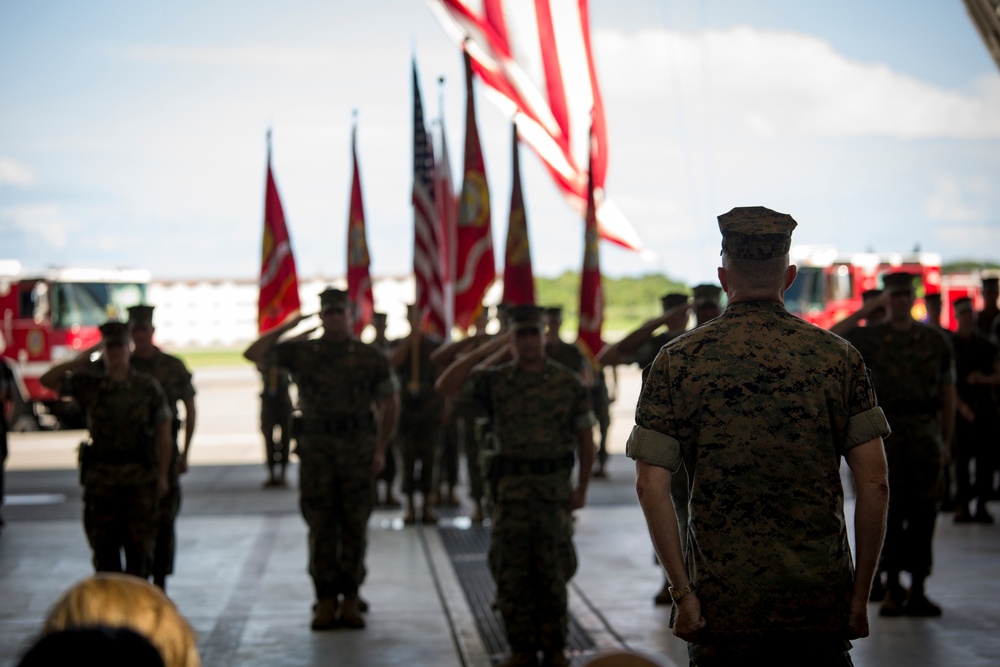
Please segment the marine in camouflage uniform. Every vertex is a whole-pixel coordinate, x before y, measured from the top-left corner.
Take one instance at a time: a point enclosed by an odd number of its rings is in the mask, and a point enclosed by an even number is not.
[[[422,500],[420,517],[423,524],[437,523],[437,516],[431,508],[429,498],[437,486],[435,475],[441,448],[442,429],[444,421],[444,399],[433,390],[437,375],[437,368],[430,358],[442,342],[436,336],[421,331],[422,311],[413,304],[407,308],[412,333],[396,342],[390,354],[390,362],[400,380],[400,411],[397,439],[402,456],[401,485],[407,505],[403,523],[414,524],[417,518],[415,495],[419,492]]]
[[[872,374],[872,381],[893,431],[885,445],[889,468],[890,502],[882,565],[887,577],[885,598],[880,609],[880,616],[939,616],[941,609],[926,597],[924,583],[932,569],[932,544],[938,506],[945,492],[945,446],[951,441],[955,410],[955,366],[951,344],[938,329],[915,321],[911,314],[914,298],[913,275],[901,271],[884,276],[889,319],[848,331],[844,335],[860,351]],[[903,570],[910,572],[913,584],[907,593],[898,578]]]
[[[5,462],[8,455],[8,434],[9,428],[7,412],[8,402],[14,401],[14,392],[18,391],[13,373],[4,360],[0,359],[0,510],[4,501],[4,490]],[[4,523],[2,516],[0,516],[0,530],[2,530]]]
[[[165,577],[173,573],[176,548],[176,536],[175,525],[181,502],[180,474],[185,473],[189,467],[187,463],[196,422],[195,393],[191,374],[181,359],[165,353],[153,344],[153,306],[138,305],[128,308],[130,332],[134,347],[130,363],[136,370],[150,375],[156,379],[166,395],[167,405],[171,412],[172,455],[169,470],[169,489],[167,495],[159,500],[157,515],[157,530],[150,573],[154,584],[165,590]],[[178,437],[181,422],[179,418],[178,403],[182,403],[185,409],[184,430],[184,448],[180,448]]]
[[[261,430],[265,445],[266,465],[268,469],[268,479],[264,482],[265,487],[286,487],[286,469],[290,459],[291,449],[291,420],[294,408],[290,393],[291,380],[287,370],[273,365],[265,367],[261,372],[262,388],[260,396],[261,402]]]
[[[993,523],[993,518],[986,506],[992,494],[994,463],[1000,443],[1000,414],[991,391],[1000,383],[1000,353],[997,346],[975,328],[972,299],[966,297],[954,301],[953,306],[958,329],[950,339],[955,350],[956,366],[957,419],[953,450],[957,483],[954,519],[956,523],[978,522]],[[976,500],[976,514],[970,513],[969,502]],[[975,484],[970,480],[970,470],[974,460]]]
[[[401,505],[394,495],[393,488],[397,473],[399,454],[395,436],[393,436],[388,445],[385,458],[385,464],[376,477],[375,484],[375,504],[396,508]],[[375,336],[371,344],[388,358],[392,345],[392,341],[386,337],[387,321],[387,314],[382,312],[373,312],[372,317],[372,325],[375,331]],[[385,496],[380,496],[379,487],[381,483],[385,488]]]
[[[502,616],[512,654],[505,666],[538,665],[537,651],[543,653],[542,665],[569,665],[564,652],[568,632],[567,583],[576,571],[577,561],[572,541],[572,510],[583,506],[593,460],[593,426],[595,422],[587,390],[578,375],[546,357],[542,337],[542,310],[534,306],[512,306],[509,310],[510,336],[501,336],[451,365],[442,375],[437,388],[448,396],[457,392],[469,378],[470,394],[488,413],[499,452],[492,463],[496,487],[489,564],[497,588],[496,605]],[[579,480],[574,490],[571,479],[575,456],[579,456]],[[499,363],[512,352],[515,360]],[[512,340],[513,350],[505,347]]]
[[[302,419],[297,434],[297,452],[300,462],[300,507],[308,528],[309,570],[317,596],[311,627],[316,630],[338,627],[364,628],[358,587],[363,577],[367,525],[372,510],[374,477],[383,466],[388,438],[396,424],[398,384],[384,355],[375,348],[351,337],[350,308],[345,291],[328,289],[320,294],[323,335],[316,339],[278,342],[278,338],[305,318],[297,317],[261,336],[243,354],[257,364],[272,363],[290,370],[298,391]]]
[[[654,543],[671,583],[674,634],[688,641],[691,664],[699,667],[742,664],[850,665],[850,639],[868,635],[867,602],[880,547],[888,493],[881,437],[890,433],[859,353],[847,342],[788,313],[781,297],[796,275],[787,262],[793,219],[762,207],[738,208],[719,217],[724,253],[720,277],[730,299],[724,314],[666,345],[654,361],[640,395],[635,426],[627,442],[627,455],[637,460],[637,491]],[[671,494],[665,490],[674,471],[687,468],[690,513],[686,547],[682,550]],[[855,523],[857,562],[851,560],[840,471],[842,457],[846,459],[857,485]]]
[[[83,485],[84,527],[92,551],[95,570],[99,572],[122,572],[122,551],[125,558],[124,572],[146,578],[155,537],[158,499],[166,496],[171,456],[170,415],[163,390],[155,379],[129,365],[128,325],[110,321],[101,326],[104,368],[94,367],[88,358],[96,348],[86,350],[73,360],[50,368],[40,379],[43,385],[77,401],[86,414],[91,442],[81,453],[81,481]]]

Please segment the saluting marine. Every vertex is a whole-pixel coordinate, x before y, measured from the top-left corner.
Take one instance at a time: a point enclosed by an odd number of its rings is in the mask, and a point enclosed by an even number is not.
[[[305,319],[301,315],[259,337],[243,354],[256,364],[274,364],[289,369],[297,387],[302,418],[296,433],[300,478],[300,506],[309,530],[309,570],[316,596],[311,627],[317,631],[336,627],[363,628],[365,624],[358,588],[364,576],[367,525],[372,510],[374,477],[383,467],[388,440],[395,426],[398,407],[398,383],[381,351],[351,337],[351,308],[345,291],[329,288],[320,293],[322,334],[318,339],[279,341],[279,337]]]
[[[91,365],[90,356],[98,347],[87,349],[74,359],[52,367],[39,380],[46,387],[77,400],[86,415],[91,442],[81,448],[80,460],[84,507],[84,528],[93,553],[93,564],[97,572],[124,572],[143,578],[148,577],[157,523],[158,500],[167,496],[173,448],[170,431],[170,414],[163,391],[155,379],[131,366],[128,325],[121,322],[107,322],[101,326],[102,365]]]
[[[441,375],[436,386],[443,395],[455,395],[469,379],[468,392],[487,412],[498,447],[491,466],[496,490],[489,563],[497,587],[496,606],[500,610],[512,653],[504,667],[538,666],[538,652],[542,652],[542,665],[553,667],[570,665],[564,651],[568,635],[567,585],[578,565],[572,541],[572,511],[584,506],[594,455],[592,428],[595,422],[587,390],[577,374],[545,357],[542,310],[536,306],[518,305],[509,307],[509,334],[500,336],[451,364]],[[575,489],[570,479],[577,457],[579,474]]]

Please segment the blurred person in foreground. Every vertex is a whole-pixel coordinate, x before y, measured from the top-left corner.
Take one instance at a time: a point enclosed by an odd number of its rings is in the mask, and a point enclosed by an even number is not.
[[[41,632],[43,637],[64,630],[97,626],[113,628],[127,628],[145,637],[156,647],[166,667],[199,667],[201,663],[197,647],[197,637],[191,626],[161,589],[140,578],[125,574],[99,573],[78,582],[64,592],[48,613]],[[95,660],[94,664],[105,664],[91,655]],[[78,655],[83,663],[87,656]]]
[[[794,219],[763,207],[744,207],[718,217],[722,238],[722,266],[717,273],[729,300],[724,314],[663,347],[651,366],[637,406],[636,424],[627,442],[627,454],[637,462],[637,492],[653,542],[671,585],[673,634],[688,641],[691,666],[710,667],[749,664],[831,666],[852,665],[849,640],[869,635],[867,604],[884,532],[888,496],[887,473],[882,438],[890,433],[859,353],[845,341],[788,313],[782,297],[797,275],[787,259]],[[683,550],[670,489],[671,476],[685,468],[689,479],[687,541]],[[844,493],[839,472],[845,458],[857,487],[855,519],[856,557],[852,558],[844,510]]]

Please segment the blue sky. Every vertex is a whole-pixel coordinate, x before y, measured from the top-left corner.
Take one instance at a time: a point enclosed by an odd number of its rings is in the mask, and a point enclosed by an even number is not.
[[[160,278],[256,278],[259,270],[267,128],[273,128],[273,163],[301,276],[344,273],[352,109],[359,110],[358,140],[373,274],[408,274],[412,262],[410,58],[416,55],[427,118],[439,118],[443,104],[453,173],[460,179],[464,130],[464,96],[460,54],[421,0],[238,2],[234,0],[150,2],[0,2],[0,255],[35,269],[49,265],[142,267]],[[714,278],[719,242],[715,216],[736,206],[764,204],[798,219],[795,243],[831,245],[843,251],[909,251],[916,245],[949,259],[1000,261],[1000,76],[958,0],[808,2],[731,0],[590,0],[594,50],[609,122],[608,192],[638,232],[653,259],[603,244],[601,266],[611,276],[661,271],[692,284]],[[550,276],[581,265],[583,227],[528,148],[522,148],[522,169],[535,273]],[[477,88],[478,118],[484,146],[497,249],[504,247],[510,188],[509,120]]]

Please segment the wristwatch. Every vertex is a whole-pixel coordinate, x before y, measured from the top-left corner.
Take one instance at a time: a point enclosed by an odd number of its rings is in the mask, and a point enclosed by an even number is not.
[[[692,592],[692,587],[693,586],[689,585],[679,589],[672,587],[668,587],[668,591],[673,601],[677,602]]]

